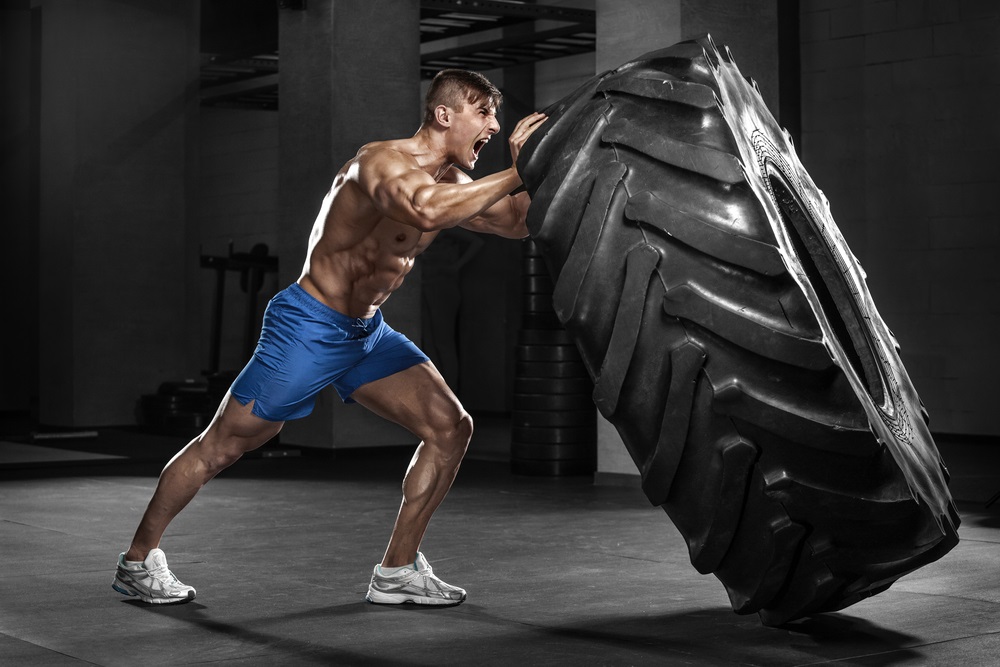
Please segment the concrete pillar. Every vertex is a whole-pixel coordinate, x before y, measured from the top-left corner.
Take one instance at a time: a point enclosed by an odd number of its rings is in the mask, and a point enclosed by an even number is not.
[[[309,231],[336,172],[366,142],[411,136],[418,129],[421,117],[419,73],[419,0],[309,0],[305,10],[281,9],[279,19],[280,70],[279,185],[281,285],[293,282],[301,273]],[[312,416],[287,425],[281,436],[285,442],[308,446],[326,447],[401,444],[412,441],[412,436],[355,406],[343,406],[331,388],[322,392]],[[419,271],[415,269],[382,310],[393,327],[419,343],[420,327]]]
[[[83,425],[134,423],[138,396],[154,390],[161,381],[186,375],[185,334],[186,263],[197,259],[186,256],[185,239],[189,182],[186,168],[195,135],[198,81],[198,1],[146,4],[97,0],[85,4],[68,0],[48,0],[42,4],[40,86],[40,179],[38,284],[40,308],[40,420],[46,424]]]
[[[598,73],[616,67],[647,52],[710,33],[718,46],[728,45],[743,74],[756,80],[770,109],[777,115],[778,103],[778,23],[777,0],[760,2],[749,0],[597,0],[597,32],[596,67]],[[637,471],[614,427],[599,415],[598,434],[598,476],[607,479],[620,474],[637,475]]]

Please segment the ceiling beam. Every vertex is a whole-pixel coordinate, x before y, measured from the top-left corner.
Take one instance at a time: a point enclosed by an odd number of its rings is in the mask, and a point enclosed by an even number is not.
[[[482,14],[529,20],[553,20],[592,24],[595,20],[596,11],[566,7],[509,2],[501,0],[420,0],[421,10],[435,11],[445,13]]]

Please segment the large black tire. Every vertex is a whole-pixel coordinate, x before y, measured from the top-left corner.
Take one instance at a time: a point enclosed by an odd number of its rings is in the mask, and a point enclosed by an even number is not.
[[[654,52],[593,79],[547,111],[549,119],[522,148],[517,166],[533,199],[527,223],[556,281],[553,304],[595,381],[594,399],[602,414],[615,425],[641,473],[643,491],[654,505],[662,506],[685,538],[694,568],[720,578],[737,613],[758,612],[763,623],[774,626],[813,613],[837,610],[884,590],[901,576],[941,557],[956,544],[959,519],[947,487],[947,475],[926,424],[926,415],[900,361],[895,340],[875,310],[859,266],[834,223],[827,202],[798,161],[790,141],[763,104],[755,85],[741,76],[727,49],[721,54],[707,37]]]

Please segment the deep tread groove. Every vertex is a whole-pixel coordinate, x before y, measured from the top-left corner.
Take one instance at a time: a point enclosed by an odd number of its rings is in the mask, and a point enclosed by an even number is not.
[[[708,574],[717,569],[732,543],[738,524],[753,466],[758,456],[758,449],[750,442],[741,438],[721,447],[722,473],[719,477],[717,492],[719,501],[715,507],[711,520],[707,523],[703,533],[689,541],[689,548],[692,565],[702,574]]]
[[[690,418],[698,376],[705,360],[705,353],[698,345],[686,343],[670,354],[672,370],[668,400],[663,413],[660,437],[641,471],[643,491],[654,505],[661,505],[666,502],[687,438]]]
[[[604,415],[613,415],[616,410],[623,383],[631,361],[641,323],[649,281],[660,259],[659,252],[652,246],[645,244],[638,246],[629,253],[626,260],[626,279],[619,303],[611,340],[595,386],[594,402]]]
[[[551,178],[544,182],[550,186],[555,186],[550,190],[539,190],[533,198],[533,203],[539,202],[543,205],[529,208],[529,216],[532,220],[533,225],[543,228],[567,224],[567,216],[572,215],[574,211],[583,211],[577,207],[577,200],[582,196],[589,196],[594,180],[587,157],[587,148],[593,150],[600,142],[602,133],[607,124],[606,109],[597,113],[588,134],[582,139],[583,148],[571,163],[563,179]],[[540,225],[534,222],[534,212],[541,212],[544,217]],[[566,242],[571,244],[574,238],[568,238]]]
[[[599,242],[609,210],[620,187],[627,168],[623,163],[613,163],[604,167],[598,174],[597,183],[592,194],[564,267],[557,280],[553,295],[553,302],[556,312],[564,322],[572,317],[575,310],[577,298],[584,281],[596,248]]]
[[[727,184],[732,184],[744,180],[741,164],[736,156],[727,153],[665,137],[659,142],[650,143],[633,133],[629,124],[624,120],[613,122],[603,131],[602,139],[607,142],[627,146],[662,162],[709,177]]]
[[[688,246],[727,262],[770,276],[785,273],[785,268],[778,251],[775,247],[714,226],[708,221],[696,217],[691,213],[677,209],[650,192],[639,192],[629,200],[625,213],[627,218],[661,228],[665,232]]]
[[[822,439],[826,430],[857,431],[868,432],[867,426],[857,414],[844,411],[821,411],[817,408],[812,409],[807,416],[798,414],[790,408],[795,398],[776,394],[756,395],[734,380],[715,389],[715,408],[722,414],[743,419],[775,433],[783,434],[791,439],[806,443]],[[873,440],[870,446],[856,453],[861,456],[872,455],[877,447]]]
[[[618,92],[645,98],[674,102],[702,109],[712,109],[719,103],[713,89],[706,85],[682,80],[662,72],[640,72],[632,76],[612,76],[605,79],[598,85],[597,91],[605,93]]]
[[[802,337],[786,330],[785,324],[776,318],[764,322],[748,319],[746,309],[733,310],[727,303],[695,286],[685,284],[669,288],[666,293],[664,309],[673,315],[693,321],[714,332],[722,334],[731,341],[748,349],[758,349],[771,358],[780,361],[791,361],[808,369],[821,370],[831,366],[829,354],[820,339]]]

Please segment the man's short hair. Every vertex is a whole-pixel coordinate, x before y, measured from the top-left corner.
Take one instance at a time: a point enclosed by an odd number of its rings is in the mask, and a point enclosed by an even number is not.
[[[463,105],[484,102],[492,109],[498,110],[502,101],[502,95],[497,87],[484,76],[476,72],[458,69],[446,69],[440,71],[433,79],[425,99],[425,111],[423,123],[428,125],[434,120],[436,106],[442,105],[459,110]]]

